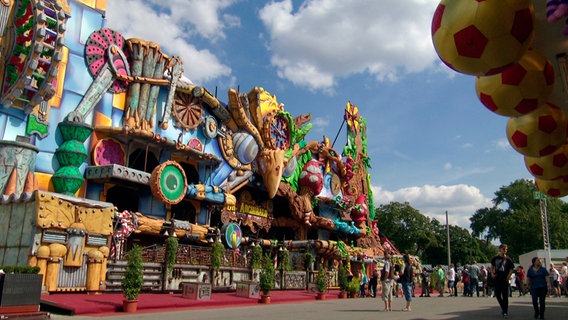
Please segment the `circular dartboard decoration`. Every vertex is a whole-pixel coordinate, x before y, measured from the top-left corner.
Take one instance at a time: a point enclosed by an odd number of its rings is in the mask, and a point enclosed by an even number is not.
[[[223,234],[223,239],[225,243],[230,249],[234,249],[238,248],[241,243],[242,239],[242,232],[240,227],[237,223],[231,222],[222,227],[221,233]]]
[[[269,117],[265,123],[265,131],[268,135],[267,143],[271,149],[276,149],[287,150],[290,146],[290,130],[289,121],[282,113],[277,113]]]
[[[114,139],[110,138],[104,138],[97,142],[93,151],[93,163],[97,166],[113,164],[121,165],[125,165],[126,161],[126,154],[123,147],[120,142]]]
[[[90,73],[95,79],[107,66],[107,61],[110,60],[110,64],[114,70],[114,72],[125,75],[129,74],[128,65],[124,53],[124,39],[121,34],[113,30],[107,28],[103,28],[96,31],[91,34],[88,39],[85,48],[85,55]],[[110,92],[117,93],[125,92],[129,84],[119,80],[115,80],[112,84],[109,90]],[[109,55],[109,49],[112,45],[121,50],[119,50]]]
[[[160,201],[167,204],[177,204],[185,197],[187,188],[187,181],[185,173],[182,167],[176,161],[167,161],[156,167],[152,172],[150,180],[150,187],[153,195]]]
[[[174,101],[173,110],[172,114],[174,118],[179,126],[186,130],[192,130],[196,128],[201,124],[203,111],[202,108],[202,103],[200,99],[196,98],[192,95],[187,93],[181,92],[176,92],[174,97]]]

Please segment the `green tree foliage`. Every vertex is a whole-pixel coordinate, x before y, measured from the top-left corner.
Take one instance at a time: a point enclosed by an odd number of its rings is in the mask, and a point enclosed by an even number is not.
[[[402,252],[419,256],[423,263],[435,265],[440,264],[447,264],[447,233],[446,226],[441,224],[438,220],[428,218],[406,203],[392,202],[386,205],[382,205],[377,209],[378,223],[379,230]],[[456,226],[450,226],[450,242],[452,263],[467,264],[475,260],[481,262],[488,262],[493,254],[497,252],[493,246],[473,237],[466,229]]]
[[[125,298],[128,300],[136,300],[138,297],[142,287],[143,283],[143,270],[142,249],[139,245],[134,245],[128,253],[126,257],[127,261],[126,271],[121,281],[122,290]]]
[[[543,248],[541,211],[539,200],[534,198],[534,194],[537,190],[533,182],[525,179],[520,179],[500,188],[495,194],[493,201],[494,207],[478,209],[470,219],[473,237],[482,237],[486,243],[495,240],[508,244],[509,248],[508,252],[513,260],[517,260],[520,254]],[[552,248],[568,248],[568,238],[564,236],[568,226],[568,205],[561,200],[549,197],[546,201],[549,221],[549,240]]]
[[[391,202],[388,204],[379,206],[376,210],[379,230],[392,241],[399,251],[418,256],[422,256],[426,248],[433,246],[440,246],[439,241],[431,227],[431,223],[430,219],[422,214],[408,203]]]

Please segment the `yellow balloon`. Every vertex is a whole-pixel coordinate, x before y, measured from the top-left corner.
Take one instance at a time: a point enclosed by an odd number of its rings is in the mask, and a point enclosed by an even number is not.
[[[566,178],[562,178],[553,180],[545,180],[538,178],[534,180],[539,191],[546,195],[558,198],[563,197],[568,195],[568,181]]]
[[[547,101],[553,89],[555,76],[554,72],[554,68],[549,60],[542,53],[537,50],[532,49],[527,51],[519,60],[507,68],[503,72],[494,75],[477,77],[476,82],[476,89],[477,95],[483,105],[493,112],[500,115],[511,117],[521,116],[535,110],[541,104]]]
[[[533,6],[531,0],[488,0],[484,1],[470,0],[441,0],[432,19],[431,32],[434,46],[441,60],[448,66],[458,72],[471,75],[486,75],[499,73],[507,66],[517,61],[528,49],[534,37],[535,18]]]
[[[566,142],[566,138],[568,122],[566,115],[560,108],[550,103],[546,103],[541,105],[534,111],[522,116],[510,118],[507,124],[507,137],[511,146],[517,151],[525,156],[534,157],[540,157],[552,154]]]
[[[535,178],[539,178],[545,180],[554,180],[568,175],[568,144],[565,144],[556,151],[550,155],[539,157],[531,157],[525,156],[524,159],[526,168]]]

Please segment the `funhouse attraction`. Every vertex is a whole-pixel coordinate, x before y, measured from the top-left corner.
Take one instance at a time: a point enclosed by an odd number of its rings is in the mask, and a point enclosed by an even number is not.
[[[120,33],[105,27],[105,1],[24,0],[0,2],[2,45],[0,131],[0,266],[38,266],[42,292],[95,292],[122,291],[129,253],[134,246],[142,247],[143,291],[171,292],[194,289],[206,297],[216,290],[235,290],[250,283],[257,292],[263,259],[271,259],[276,269],[273,284],[276,289],[305,289],[323,272],[327,286],[338,286],[338,266],[345,266],[350,273],[371,272],[384,251],[399,253],[377,229],[369,176],[370,159],[367,155],[366,121],[357,106],[347,101],[343,116],[347,129],[347,145],[338,153],[325,135],[321,141],[303,140],[312,127],[310,114],[290,115],[274,95],[259,85],[246,92],[230,89],[220,96],[190,81],[191,75],[184,75],[184,61],[161,50],[159,43],[139,38],[125,39]]]
[[[31,288],[33,293],[75,292],[96,293],[122,291],[134,252],[140,249],[143,292],[182,292],[204,298],[219,290],[258,294],[268,258],[276,269],[271,283],[275,289],[306,289],[324,282],[326,287],[338,286],[342,267],[351,275],[371,274],[385,253],[401,254],[378,230],[369,172],[371,161],[367,154],[367,122],[356,105],[347,101],[342,116],[347,129],[347,144],[337,151],[325,135],[321,141],[304,140],[312,127],[310,114],[291,115],[271,91],[260,84],[243,92],[230,88],[225,94],[193,83],[184,71],[184,61],[164,51],[154,39],[126,38],[105,25],[106,0],[0,0],[0,193],[0,266],[28,266],[37,268],[40,276],[12,281],[2,274],[2,284]],[[567,56],[548,57],[552,45],[535,31],[545,17],[545,0],[441,0],[432,20],[432,41],[442,61],[456,71],[476,76],[476,90],[483,105],[498,114],[512,117],[506,130],[512,146],[525,156],[528,170],[536,177],[539,190],[551,196],[568,195],[568,149],[565,145],[568,121],[561,104],[550,97],[561,84],[559,63]],[[551,11],[557,21],[567,13]],[[0,298],[0,309],[12,302]],[[565,1],[547,1],[563,6]]]

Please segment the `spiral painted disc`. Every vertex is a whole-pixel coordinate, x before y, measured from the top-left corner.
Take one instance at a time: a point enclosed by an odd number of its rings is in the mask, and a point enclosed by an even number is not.
[[[150,183],[152,194],[160,201],[167,204],[177,204],[185,197],[187,188],[187,181],[185,173],[182,167],[176,161],[167,161],[154,169],[151,176]]]

